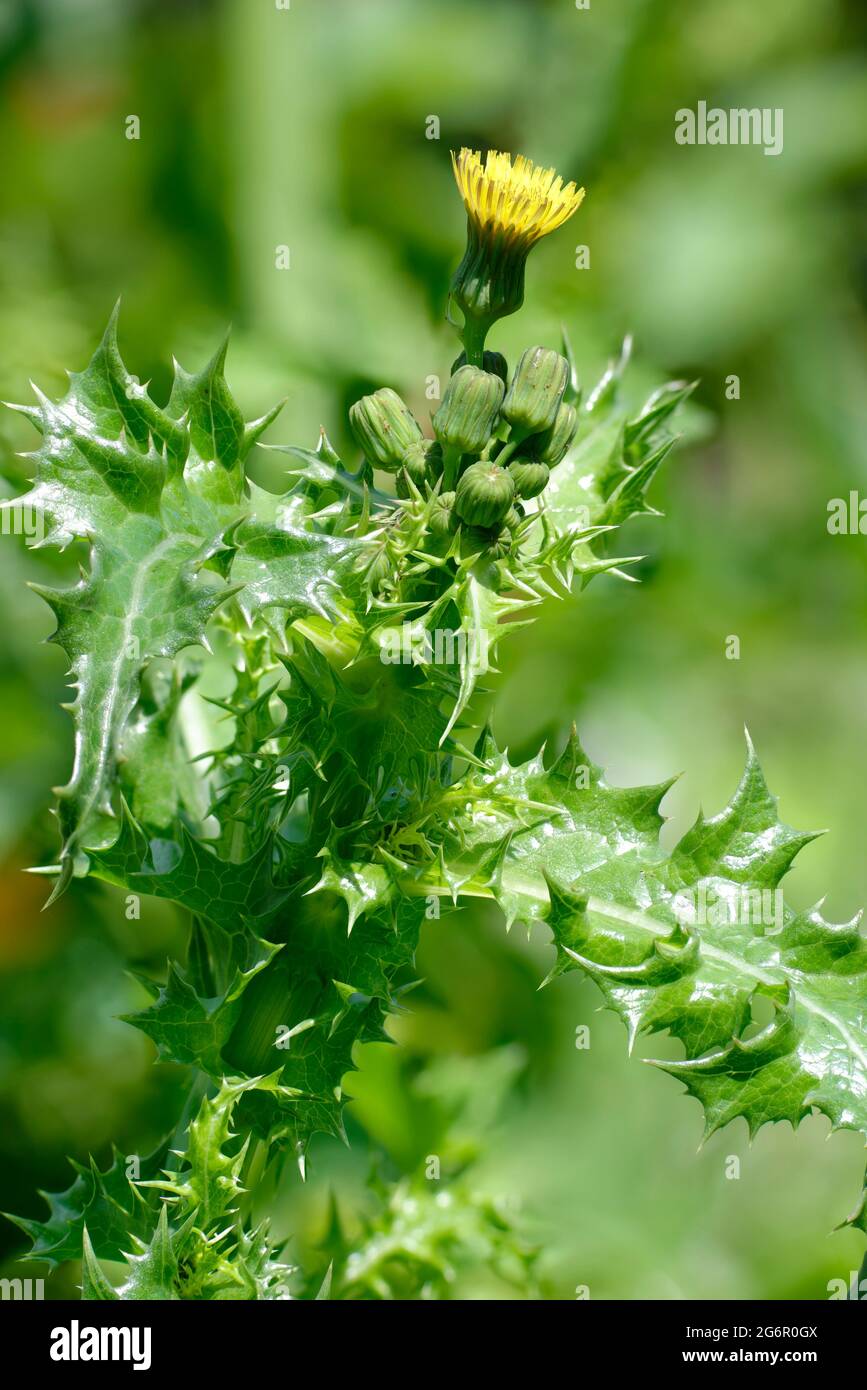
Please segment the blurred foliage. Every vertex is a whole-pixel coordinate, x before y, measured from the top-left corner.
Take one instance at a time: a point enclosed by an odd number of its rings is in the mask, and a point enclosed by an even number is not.
[[[629,551],[644,554],[641,590],[601,578],[588,597],[550,606],[506,655],[495,727],[517,755],[577,720],[590,755],[624,783],[689,772],[667,798],[671,839],[728,792],[742,763],[741,723],[748,722],[786,820],[833,831],[801,857],[789,890],[798,907],[828,893],[828,916],[847,918],[867,899],[867,861],[861,847],[867,734],[867,559],[862,536],[828,536],[827,501],[866,487],[867,10],[856,0],[616,0],[579,11],[566,0],[293,1],[290,10],[232,0],[8,0],[0,9],[0,397],[27,400],[29,377],[54,392],[67,365],[84,365],[115,296],[124,293],[124,337],[157,390],[169,382],[169,343],[187,366],[201,362],[231,321],[230,383],[250,418],[284,393],[290,398],[270,440],[312,444],[321,422],[345,446],[345,406],[369,385],[392,384],[426,418],[425,385],[454,355],[442,303],[463,230],[446,151],[459,143],[521,150],[587,185],[588,197],[573,225],[533,255],[525,311],[496,332],[492,345],[511,355],[520,340],[556,343],[564,320],[588,379],[627,329],[638,339],[637,393],[660,375],[699,378],[697,441],[656,487],[667,520],[632,523]],[[355,1080],[350,1150],[317,1141],[306,1187],[288,1171],[274,1200],[303,1252],[320,1243],[332,1185],[361,1231],[370,1148],[384,1152],[394,1174],[416,1174],[429,1154],[523,1210],[549,1292],[569,1298],[584,1283],[595,1297],[818,1297],[861,1258],[854,1234],[826,1235],[860,1179],[859,1140],[846,1134],[825,1143],[826,1122],[763,1131],[750,1148],[740,1123],[695,1152],[702,1120],[665,1078],[622,1056],[622,1036],[590,985],[564,979],[536,993],[545,944],[505,937],[481,909],[430,922],[421,951],[422,984],[393,1028],[404,1047],[367,1046]],[[33,1187],[64,1185],[63,1153],[148,1152],[177,1119],[179,1081],[116,1016],[140,1001],[127,967],[156,973],[180,925],[153,899],[129,922],[120,895],[83,883],[43,917],[43,885],[21,871],[56,854],[48,787],[66,779],[72,751],[60,652],[39,644],[51,620],[24,581],[74,577],[77,556],[25,551],[21,538],[1,536],[0,771],[0,1159],[6,1208],[38,1212]],[[675,145],[674,110],[707,103],[784,108],[785,153]],[[13,492],[32,444],[24,422],[7,412],[0,420],[0,460]],[[499,1096],[505,1071],[508,1093],[496,1116],[461,1122],[461,1097]],[[466,1295],[496,1296],[482,1257]],[[260,480],[277,480],[281,455],[260,454]],[[575,1049],[576,1026],[591,1023],[591,1049]],[[576,240],[590,246],[590,269],[575,269]],[[69,1291],[71,1274],[51,1277],[48,1296]],[[741,660],[725,660],[727,635],[740,636]],[[740,1181],[725,1180],[727,1156],[741,1157]],[[10,1257],[21,1241],[7,1225],[0,1236]],[[277,247],[290,248],[291,270],[275,269]],[[128,115],[140,117],[140,139],[125,138]],[[428,116],[440,118],[440,140],[426,139]],[[740,378],[740,399],[725,397],[730,375]]]

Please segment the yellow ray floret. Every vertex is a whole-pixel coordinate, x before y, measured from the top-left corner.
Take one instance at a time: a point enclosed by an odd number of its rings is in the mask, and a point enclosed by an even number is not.
[[[528,247],[563,224],[577,210],[586,191],[571,182],[565,185],[554,169],[542,169],[521,155],[513,160],[508,153],[488,151],[483,165],[480,152],[463,147],[458,155],[451,153],[455,177],[468,214],[479,230],[522,243]]]

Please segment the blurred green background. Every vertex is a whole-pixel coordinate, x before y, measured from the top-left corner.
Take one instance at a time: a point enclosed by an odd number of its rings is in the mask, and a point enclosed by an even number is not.
[[[0,398],[29,400],[28,378],[52,393],[88,358],[117,295],[123,293],[121,341],[128,364],[161,395],[172,355],[194,366],[232,323],[229,380],[248,418],[289,395],[270,440],[312,444],[322,423],[345,446],[345,406],[370,385],[395,385],[426,419],[425,378],[446,373],[456,347],[443,318],[445,290],[464,236],[447,150],[463,144],[521,151],[587,186],[585,207],[529,261],[527,306],[491,339],[510,357],[529,342],[557,343],[565,321],[588,383],[627,329],[635,333],[634,398],[665,376],[700,377],[694,430],[654,492],[667,518],[630,524],[624,549],[643,555],[640,588],[602,578],[582,597],[553,606],[505,652],[495,729],[522,756],[577,721],[588,750],[616,781],[652,781],[687,770],[667,800],[671,844],[703,807],[718,810],[738,780],[746,722],[789,822],[832,831],[803,854],[788,883],[796,907],[827,895],[826,915],[847,920],[867,898],[864,844],[867,707],[865,539],[826,533],[828,499],[867,488],[867,259],[867,12],[858,0],[593,0],[588,11],[567,0],[292,0],[291,10],[261,0],[6,0],[0,6]],[[444,1125],[459,1093],[471,1095],[474,1127],[472,1181],[515,1203],[542,1256],[547,1295],[633,1298],[824,1298],[827,1282],[859,1266],[862,1245],[850,1231],[828,1236],[856,1200],[864,1155],[857,1135],[828,1136],[825,1120],[763,1130],[751,1147],[741,1121],[699,1150],[701,1114],[670,1079],[626,1057],[620,1024],[598,1012],[595,989],[568,976],[538,995],[550,951],[466,910],[427,926],[413,1010],[395,1026],[405,1048],[368,1047],[352,1081],[351,1150],[318,1141],[306,1187],[287,1170],[275,1200],[301,1255],[321,1228],[330,1184],[357,1203],[372,1149],[402,1172],[445,1143]],[[0,1162],[4,1209],[38,1214],[36,1190],[68,1184],[64,1153],[146,1152],[172,1123],[183,1077],[153,1062],[150,1043],[115,1017],[141,999],[128,967],[156,972],[181,938],[171,911],[148,899],[140,922],[126,922],[119,894],[82,882],[43,915],[44,883],[21,871],[56,856],[49,788],[66,779],[72,752],[60,651],[40,644],[52,621],[25,581],[73,574],[73,562],[3,534],[0,546],[3,621],[0,742]],[[673,112],[698,103],[784,108],[785,152],[676,145]],[[12,496],[32,443],[20,416],[0,418],[0,461]],[[25,1243],[5,1222],[0,1232],[6,1274]],[[256,477],[277,487],[279,455],[259,454]],[[463,1293],[490,1293],[485,1270],[467,1270]],[[74,1269],[51,1276],[48,1297],[74,1290]],[[590,1023],[591,1049],[575,1049],[575,1028]],[[590,269],[575,269],[577,244],[590,247]],[[727,636],[740,637],[740,660],[725,659]],[[727,1156],[741,1157],[740,1180],[726,1179]],[[291,269],[274,269],[279,246],[289,247]],[[125,138],[130,114],[140,118],[140,139]]]

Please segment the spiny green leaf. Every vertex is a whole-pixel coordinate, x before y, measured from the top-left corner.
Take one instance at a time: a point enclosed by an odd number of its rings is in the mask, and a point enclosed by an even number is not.
[[[122,736],[118,761],[120,786],[129,800],[133,817],[152,828],[167,828],[183,812],[197,822],[203,820],[207,808],[177,719],[181,700],[195,681],[197,672],[175,670],[171,677],[154,665],[143,672],[139,699]]]
[[[124,807],[118,836],[112,846],[92,854],[93,874],[127,890],[167,898],[210,920],[231,935],[268,921],[289,892],[279,888],[273,881],[275,850],[270,836],[245,860],[237,864],[221,858],[215,849],[192,835],[182,823],[171,828],[171,838],[149,838]]]
[[[784,904],[778,886],[796,854],[812,838],[782,824],[751,745],[743,778],[730,804],[715,818],[700,818],[669,857],[659,846],[659,804],[670,784],[636,789],[611,788],[574,739],[562,757],[547,770],[540,757],[517,768],[488,743],[483,772],[472,769],[449,797],[451,816],[440,857],[461,891],[495,897],[510,919],[547,920],[558,950],[554,974],[575,968],[592,977],[626,1025],[631,1043],[642,1033],[668,1030],[684,1043],[685,1059],[657,1064],[683,1081],[704,1107],[708,1133],[743,1115],[752,1133],[767,1121],[786,1119],[795,1125],[812,1109],[826,1114],[835,1126],[867,1132],[867,948],[855,922],[839,926],[826,922],[818,910],[796,914]],[[433,863],[418,880],[428,887],[440,869]],[[537,822],[528,827],[526,807],[537,806]],[[490,856],[495,841],[505,845],[495,865]]]
[[[223,1079],[215,1095],[203,1098],[197,1115],[190,1124],[183,1167],[166,1171],[165,1179],[153,1179],[141,1185],[167,1193],[180,1218],[194,1216],[197,1227],[207,1233],[235,1211],[238,1199],[243,1191],[241,1175],[249,1139],[240,1144],[231,1142],[238,1138],[232,1127],[233,1115],[239,1099],[246,1093],[255,1091],[288,1097],[277,1072],[269,1076]]]
[[[266,967],[280,947],[246,936],[240,948],[246,962],[244,968],[236,967],[225,992],[211,997],[202,997],[177,964],[170,963],[167,981],[147,1008],[125,1016],[125,1020],[135,1025],[156,1043],[161,1058],[199,1066],[213,1076],[220,1076],[226,1070],[221,1052],[240,1017],[243,994],[257,974]]]
[[[44,1260],[52,1267],[81,1255],[83,1230],[87,1227],[91,1244],[101,1258],[116,1259],[132,1237],[145,1235],[150,1231],[157,1205],[156,1199],[127,1177],[131,1159],[114,1150],[110,1166],[103,1173],[92,1158],[86,1166],[70,1161],[76,1176],[69,1189],[57,1194],[41,1193],[51,1208],[46,1221],[12,1216],[8,1217],[32,1239],[33,1246],[27,1258]],[[167,1149],[163,1146],[153,1154],[140,1160],[135,1170],[144,1180],[156,1175],[165,1161]]]
[[[233,582],[242,585],[241,607],[249,619],[261,611],[273,608],[283,609],[290,620],[305,614],[314,613],[331,622],[344,607],[358,546],[349,540],[331,536],[313,525],[308,510],[297,497],[278,498],[251,485],[249,515],[232,535],[236,553],[231,570]]]
[[[378,1213],[367,1220],[350,1241],[344,1237],[326,1276],[328,1293],[319,1292],[316,1297],[362,1300],[450,1299],[455,1296],[458,1276],[470,1266],[483,1266],[490,1274],[532,1298],[538,1291],[535,1268],[539,1254],[521,1239],[512,1217],[502,1204],[472,1190],[466,1182],[449,1185],[406,1179],[396,1184]]]
[[[42,435],[33,488],[22,501],[45,514],[48,541],[62,546],[81,538],[90,545],[90,567],[77,586],[67,591],[38,590],[54,611],[58,624],[53,639],[67,651],[75,690],[76,754],[71,780],[59,791],[63,868],[58,888],[87,867],[87,850],[109,844],[117,833],[113,804],[115,772],[122,739],[137,698],[141,669],[156,657],[174,657],[183,647],[203,641],[208,619],[231,592],[224,583],[206,582],[203,572],[222,545],[222,534],[241,517],[243,432],[222,374],[223,352],[196,378],[179,373],[168,410],[160,409],[126,369],[118,352],[116,312],[86,371],[72,374],[67,394],[56,404],[41,394],[33,418]]]
[[[82,1301],[116,1301],[119,1297],[102,1270],[95,1256],[86,1225],[82,1233]]]
[[[168,1207],[164,1204],[161,1208],[156,1229],[150,1241],[137,1253],[127,1253],[128,1277],[117,1291],[117,1297],[123,1300],[177,1300],[178,1260],[168,1222]]]
[[[354,1049],[359,1042],[386,1040],[384,1022],[399,982],[410,971],[423,915],[423,904],[411,898],[360,913],[350,934],[347,905],[324,883],[314,894],[296,902],[281,925],[286,946],[244,992],[240,1019],[223,1053],[230,1065],[245,1075],[280,1065],[280,1082],[298,1093],[295,1097],[257,1091],[244,1098],[244,1117],[260,1135],[281,1138],[302,1157],[314,1132],[342,1135],[343,1078],[354,1066]]]
[[[619,526],[635,514],[659,515],[647,501],[647,490],[675,441],[667,429],[672,416],[685,402],[696,385],[674,382],[657,389],[632,419],[618,400],[618,384],[629,354],[615,362],[589,397],[583,412],[577,437],[565,459],[554,470],[544,495],[547,513],[558,532],[564,534],[575,526]]]

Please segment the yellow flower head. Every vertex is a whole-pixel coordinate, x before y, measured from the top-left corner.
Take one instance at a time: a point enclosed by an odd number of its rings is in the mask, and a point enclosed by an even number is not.
[[[456,181],[468,215],[467,248],[450,286],[452,297],[464,313],[463,338],[468,361],[480,362],[479,352],[490,324],[519,308],[523,302],[525,265],[528,253],[537,241],[566,222],[580,205],[585,193],[572,182],[565,184],[553,169],[538,168],[522,155],[514,159],[507,153],[488,151],[483,164],[480,153],[464,147],[452,160]]]
[[[508,153],[488,151],[483,165],[480,153],[463,147],[459,155],[451,154],[456,181],[469,216],[479,232],[522,243],[528,249],[538,240],[563,224],[578,209],[586,191],[569,181],[566,185],[554,169],[542,169],[523,156],[519,156],[513,161]]]

